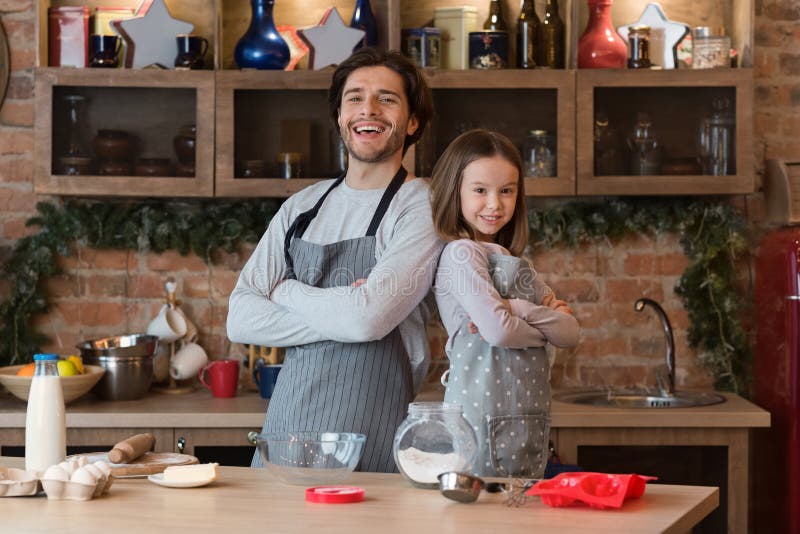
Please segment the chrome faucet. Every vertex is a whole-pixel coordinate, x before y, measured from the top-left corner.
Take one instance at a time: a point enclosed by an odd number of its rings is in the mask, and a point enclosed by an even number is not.
[[[656,376],[662,395],[667,396],[672,396],[675,391],[675,349],[672,328],[666,313],[660,305],[654,300],[647,298],[640,298],[634,302],[634,310],[641,313],[647,304],[654,309],[660,320],[664,332],[666,344],[666,363],[667,377],[665,378],[661,369],[657,370]]]

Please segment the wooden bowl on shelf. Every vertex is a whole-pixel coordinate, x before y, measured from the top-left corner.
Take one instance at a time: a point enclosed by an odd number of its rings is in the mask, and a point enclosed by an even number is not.
[[[69,403],[90,391],[94,385],[98,382],[105,372],[103,367],[92,365],[84,365],[84,373],[65,377],[61,377],[64,399],[65,403]],[[27,401],[31,383],[33,376],[17,376],[16,374],[23,365],[0,367],[0,383],[17,398]]]

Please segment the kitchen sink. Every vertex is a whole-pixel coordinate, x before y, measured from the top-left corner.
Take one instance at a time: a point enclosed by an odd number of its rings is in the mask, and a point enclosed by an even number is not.
[[[653,394],[646,391],[628,391],[594,390],[590,391],[583,390],[579,391],[563,391],[553,395],[553,399],[562,402],[585,405],[626,408],[683,408],[712,405],[724,402],[726,398],[715,393],[683,390],[676,391],[671,395]]]

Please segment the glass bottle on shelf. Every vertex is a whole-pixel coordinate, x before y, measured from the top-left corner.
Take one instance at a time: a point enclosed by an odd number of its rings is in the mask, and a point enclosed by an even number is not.
[[[353,49],[357,49],[363,46],[376,46],[378,42],[378,32],[376,19],[372,11],[369,0],[357,0],[355,6],[353,14],[350,23],[350,27],[364,30],[365,34],[363,40]]]
[[[637,122],[627,140],[627,144],[630,151],[630,174],[642,176],[659,175],[661,172],[661,157],[662,147],[658,140],[650,118],[648,113],[639,112]]]
[[[538,66],[542,67],[563,69],[565,66],[565,26],[559,15],[558,0],[546,0],[545,15],[540,24],[539,39],[539,43]]]
[[[602,111],[598,111],[595,116],[594,131],[594,176],[614,176],[624,174],[624,160],[622,150],[617,132],[610,123],[607,114]]]
[[[526,177],[555,177],[557,174],[557,155],[555,137],[544,130],[531,130],[525,140],[523,152],[523,159],[524,173]]]
[[[698,138],[698,159],[701,165],[703,174],[708,175],[721,176],[735,174],[735,120],[730,108],[730,100],[726,98],[715,98],[712,103],[714,111],[709,115],[701,119]]]
[[[578,43],[578,68],[608,68],[621,69],[626,67],[627,51],[626,44],[613,27],[611,19],[611,0],[588,0],[589,14],[589,20],[587,26]]]
[[[89,150],[88,133],[86,124],[85,107],[86,98],[81,95],[67,95],[63,97],[67,105],[66,116],[66,137],[64,149],[60,155],[67,157],[89,157]]]
[[[489,14],[483,25],[483,30],[502,31],[506,31],[507,29],[502,10],[502,5],[501,0],[490,0]]]
[[[517,24],[517,68],[526,69],[530,69],[536,67],[536,55],[538,51],[538,37],[540,21],[536,13],[533,0],[524,0],[521,9]]]

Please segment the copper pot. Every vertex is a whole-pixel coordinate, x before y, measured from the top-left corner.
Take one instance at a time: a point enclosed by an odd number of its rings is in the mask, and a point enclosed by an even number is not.
[[[171,161],[167,158],[141,158],[136,163],[134,171],[135,175],[142,176],[153,176],[157,177],[172,176],[174,175],[174,168]]]
[[[99,175],[116,176],[125,176],[131,174],[131,164],[126,161],[102,161],[97,164],[97,172]]]
[[[195,160],[196,130],[195,125],[186,125],[181,127],[177,135],[173,140],[173,144],[178,161],[184,164],[194,164]]]
[[[102,160],[109,161],[130,161],[133,154],[133,141],[130,135],[126,131],[112,130],[99,130],[93,141],[93,148],[97,157]]]

